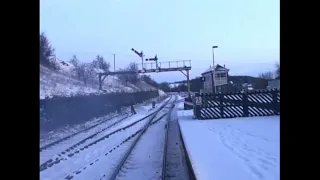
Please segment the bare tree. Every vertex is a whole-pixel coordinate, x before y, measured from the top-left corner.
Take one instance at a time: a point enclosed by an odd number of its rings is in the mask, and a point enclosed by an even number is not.
[[[129,82],[133,84],[135,84],[139,81],[139,77],[138,73],[126,73],[128,74],[124,74],[118,75],[119,80],[126,84]],[[138,70],[138,64],[133,62],[132,61],[126,69],[121,69],[118,71],[124,71],[137,72]]]
[[[87,85],[89,81],[93,79],[95,75],[95,73],[93,69],[91,64],[89,63],[78,63],[74,68],[74,73],[75,71],[76,78],[82,81],[83,81],[84,85]]]
[[[82,78],[85,85],[87,85],[88,81],[92,80],[94,77],[96,73],[94,72],[92,64],[88,63],[86,64],[84,63],[81,65],[85,67],[83,67],[84,69],[83,73],[84,71],[84,73]]]
[[[79,65],[78,63],[75,67],[74,65],[74,69],[75,75],[78,80],[82,80],[84,75],[85,68],[84,64],[79,63]]]
[[[41,33],[40,36],[40,64],[41,64],[49,68],[54,69],[56,68],[54,62],[53,62],[55,55],[54,51],[56,51],[52,47],[45,33]]]
[[[139,81],[139,74],[137,73],[133,74],[130,74],[129,78],[129,82],[135,84]],[[137,72],[138,70],[138,64],[133,62],[131,62],[128,67],[127,69],[130,71],[132,71]]]
[[[127,82],[128,83],[130,78],[130,74],[121,74],[117,75],[117,76],[121,82],[126,84],[127,86]],[[120,72],[127,71],[127,69],[119,69]]]
[[[266,80],[270,80],[274,78],[274,74],[270,71],[262,73],[259,74],[259,78],[266,79]]]
[[[109,71],[110,67],[110,63],[106,62],[102,56],[98,55],[95,57],[97,58],[93,60],[92,64],[94,68],[100,69],[104,71]]]
[[[84,74],[83,70],[84,72],[84,68],[83,66],[80,62],[76,56],[77,55],[73,55],[73,56],[70,60],[69,62],[74,66],[73,73],[75,77],[76,78],[80,80],[82,80],[83,74]]]
[[[79,61],[76,55],[73,55],[69,62],[75,66],[78,66],[79,62]]]

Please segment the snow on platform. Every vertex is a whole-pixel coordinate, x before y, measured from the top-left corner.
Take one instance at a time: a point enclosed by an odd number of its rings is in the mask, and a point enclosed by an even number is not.
[[[179,103],[177,103],[176,108],[177,106],[178,110],[184,110],[184,103],[180,103],[185,101],[184,100],[185,98],[180,95],[178,96],[177,97],[177,102],[181,102]]]
[[[197,120],[192,118],[192,109],[185,111],[178,111],[179,124],[188,154],[197,180],[217,179],[222,180],[280,180],[280,120],[279,116],[252,117],[242,118],[223,119],[213,120]]]

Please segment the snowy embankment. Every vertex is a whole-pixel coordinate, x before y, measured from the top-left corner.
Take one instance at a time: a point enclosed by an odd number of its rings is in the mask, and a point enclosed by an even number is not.
[[[210,179],[231,180],[237,179],[254,180],[280,180],[280,121],[279,116],[251,117],[245,118],[220,119],[216,120],[196,120],[192,118],[192,110],[178,112],[179,123],[182,135],[195,175],[198,180]]]
[[[73,64],[64,62],[63,63],[59,62],[57,64],[60,69],[57,73],[41,65],[40,66],[40,99],[50,98],[54,96],[65,97],[69,97],[78,95],[82,95],[99,94],[117,92],[129,92],[146,91],[155,90],[157,89],[148,84],[143,81],[139,81],[136,85],[128,83],[126,84],[121,83],[119,79],[115,76],[107,76],[104,81],[102,88],[105,91],[101,91],[97,88],[99,87],[98,78],[89,80],[91,81],[86,85],[81,81],[75,78],[73,70]],[[162,95],[165,94],[162,90]],[[96,72],[100,72],[97,69]]]

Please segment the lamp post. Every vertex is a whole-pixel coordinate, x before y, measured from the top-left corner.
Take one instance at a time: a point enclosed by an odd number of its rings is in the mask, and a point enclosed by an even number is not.
[[[219,47],[217,46],[212,46],[212,50],[213,58],[213,67],[214,65],[214,49]]]
[[[212,87],[215,94],[216,92],[216,86],[214,84],[214,76],[215,78],[214,73],[214,49],[219,47],[217,46],[212,46],[212,50],[213,60],[213,64],[212,68],[213,66],[212,73],[212,83],[213,87]]]

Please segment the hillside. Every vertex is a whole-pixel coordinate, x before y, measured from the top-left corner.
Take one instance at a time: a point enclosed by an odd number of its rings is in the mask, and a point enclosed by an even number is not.
[[[56,63],[58,67],[59,71],[54,71],[44,66],[40,65],[40,99],[51,98],[54,96],[59,96],[68,97],[78,95],[101,94],[105,93],[120,92],[131,92],[142,91],[155,90],[157,89],[141,80],[135,84],[127,83],[123,83],[115,76],[109,76],[105,79],[102,87],[103,91],[98,90],[99,85],[97,76],[95,74],[86,85],[81,81],[75,78],[73,64],[61,61]],[[95,70],[95,73],[99,72],[99,70]]]

